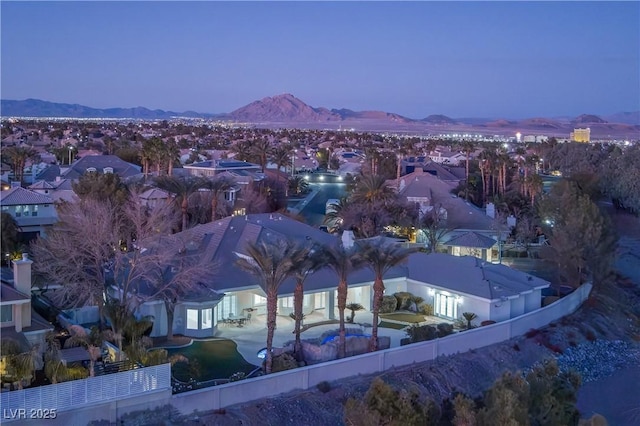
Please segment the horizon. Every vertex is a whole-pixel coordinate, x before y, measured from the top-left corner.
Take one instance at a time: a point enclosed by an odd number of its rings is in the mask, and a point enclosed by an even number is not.
[[[281,93],[252,101],[247,104],[240,106],[229,111],[221,112],[200,111],[192,109],[187,109],[179,111],[170,109],[166,110],[159,108],[151,108],[143,105],[129,106],[111,106],[100,108],[75,102],[54,102],[43,99],[34,98],[16,99],[10,99],[0,98],[1,101],[21,102],[32,101],[47,102],[64,105],[79,106],[94,109],[106,110],[111,109],[129,109],[144,108],[150,110],[161,110],[165,112],[183,113],[190,112],[199,114],[216,116],[228,114],[251,103],[269,98],[286,95],[290,95],[306,103],[303,99],[298,98],[295,94],[289,93]],[[403,116],[406,118],[414,120],[421,120],[433,116],[444,116],[453,119],[472,119],[477,120],[481,119],[494,120],[498,120],[502,119],[509,120],[523,120],[540,118],[556,120],[563,119],[573,119],[583,115],[593,115],[601,118],[619,114],[633,114],[640,113],[640,110],[636,111],[622,111],[606,112],[602,113],[598,112],[585,112],[575,115],[545,116],[540,114],[536,115],[518,117],[510,116],[466,116],[462,117],[452,116],[445,114],[434,113],[419,117]],[[339,106],[315,105],[306,104],[313,108],[326,108],[330,110],[338,110],[344,108]],[[381,111],[388,113],[396,113],[393,111]]]
[[[53,2],[1,2],[2,99],[33,99],[86,106],[97,109],[142,107],[154,110],[224,114],[263,98],[289,93],[312,107],[391,112],[416,120],[437,114],[455,118],[503,118],[508,119],[574,117],[583,114],[605,115],[640,111],[640,27],[638,2],[507,3],[301,2],[267,3],[245,2],[143,2],[139,3]]]

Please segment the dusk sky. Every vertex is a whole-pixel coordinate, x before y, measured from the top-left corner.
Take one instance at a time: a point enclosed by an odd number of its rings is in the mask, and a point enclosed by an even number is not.
[[[509,118],[573,116],[585,113],[604,114],[640,110],[640,2],[479,2],[277,2],[1,2],[1,99],[36,98],[55,102],[76,103],[98,108],[142,106],[176,111],[229,112],[260,98],[289,92],[313,107],[343,108],[394,112],[416,119],[439,113],[454,117],[500,117]]]

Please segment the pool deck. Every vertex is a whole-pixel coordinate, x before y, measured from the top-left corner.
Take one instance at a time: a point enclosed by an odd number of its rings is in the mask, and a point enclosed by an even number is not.
[[[252,322],[241,327],[233,326],[220,326],[215,338],[224,338],[234,340],[238,346],[238,351],[248,362],[257,364],[261,361],[257,357],[257,353],[266,346],[267,329],[266,324],[266,315],[258,315],[253,318]],[[287,342],[295,339],[293,332],[295,323],[290,317],[278,316],[273,341],[273,347],[281,347]],[[305,330],[301,335],[302,339],[318,338],[326,331],[339,329],[339,323],[313,326]],[[389,336],[391,340],[391,347],[400,347],[400,340],[407,337],[405,331],[379,327],[378,332],[379,336]],[[358,311],[356,315],[356,324],[345,324],[352,327],[364,323],[363,334],[371,334],[372,313],[365,311]],[[309,325],[327,320],[319,313],[313,313],[306,317],[305,324]]]

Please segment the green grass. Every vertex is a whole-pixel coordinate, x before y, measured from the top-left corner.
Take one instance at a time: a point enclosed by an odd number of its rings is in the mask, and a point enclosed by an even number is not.
[[[424,315],[420,314],[398,313],[390,313],[388,314],[379,314],[380,318],[409,323],[417,323],[425,321]]]
[[[167,349],[169,356],[180,354],[189,359],[189,364],[181,362],[174,365],[172,371],[175,378],[185,382],[192,378],[198,381],[204,381],[216,379],[225,379],[237,372],[243,372],[247,374],[254,370],[257,366],[247,362],[237,350],[237,346],[235,342],[227,339],[218,339],[220,340],[199,341],[195,341],[188,347],[172,349]],[[197,369],[193,366],[197,364]]]
[[[378,325],[380,327],[384,328],[388,328],[400,330],[408,326],[405,324],[390,323],[390,322],[381,321]]]

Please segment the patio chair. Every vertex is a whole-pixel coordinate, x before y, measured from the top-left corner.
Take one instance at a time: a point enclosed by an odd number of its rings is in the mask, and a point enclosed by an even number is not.
[[[249,312],[246,317],[245,322],[247,323],[251,323],[252,314]]]

